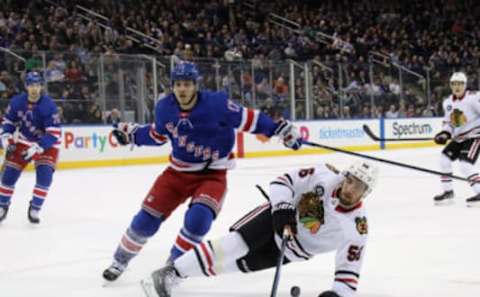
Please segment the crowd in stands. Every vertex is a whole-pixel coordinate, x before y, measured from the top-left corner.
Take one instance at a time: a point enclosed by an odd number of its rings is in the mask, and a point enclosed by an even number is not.
[[[65,123],[101,123],[117,119],[119,88],[119,69],[125,69],[124,104],[126,109],[134,109],[138,92],[138,73],[129,70],[123,54],[146,54],[161,57],[171,56],[181,59],[198,61],[203,74],[202,86],[212,89],[222,89],[247,105],[256,105],[275,117],[290,117],[290,92],[294,92],[296,100],[296,118],[305,118],[306,74],[300,69],[292,78],[286,59],[310,62],[311,80],[312,115],[314,119],[431,116],[441,115],[441,101],[448,93],[448,77],[454,71],[464,70],[469,78],[469,88],[478,89],[480,85],[480,33],[479,29],[480,9],[475,0],[376,1],[364,0],[289,1],[285,0],[270,1],[174,0],[117,1],[105,0],[54,1],[4,0],[0,16],[0,45],[25,58],[24,62],[0,52],[0,108],[4,108],[8,99],[22,88],[21,75],[27,70],[41,70],[46,77],[48,92],[60,103]],[[154,104],[153,91],[155,83],[160,94],[168,91],[167,77],[153,82],[152,69],[147,68],[142,77],[146,84],[147,110]],[[106,17],[108,22],[90,21],[79,17],[77,4]],[[270,12],[299,24],[288,29],[271,22]],[[136,42],[129,38],[127,27],[154,38],[156,43],[147,38]],[[107,56],[106,69],[99,70],[101,54]],[[216,65],[214,58],[227,61]],[[379,53],[373,60],[372,52]],[[252,3],[256,9],[248,9]]]

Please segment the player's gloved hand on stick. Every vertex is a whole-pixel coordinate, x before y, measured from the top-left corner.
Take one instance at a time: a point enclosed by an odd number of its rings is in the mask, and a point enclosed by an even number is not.
[[[331,291],[326,291],[322,293],[317,297],[342,297],[336,293],[337,292]]]
[[[273,209],[272,217],[273,223],[273,227],[275,231],[279,236],[283,236],[283,230],[288,226],[293,234],[293,235],[297,234],[297,230],[296,211],[295,206],[290,203],[286,202],[282,202],[275,205]]]
[[[10,133],[2,133],[0,137],[1,145],[3,149],[7,149],[10,145],[14,145],[15,143],[15,141],[13,135]]]
[[[24,160],[28,161],[32,159],[37,159],[39,155],[41,155],[44,151],[44,150],[41,146],[36,143],[32,143],[31,146],[21,153]]]
[[[437,144],[442,145],[446,144],[449,139],[451,138],[451,134],[449,132],[445,131],[440,131],[442,132],[437,133],[434,138],[434,142]]]
[[[134,134],[139,127],[139,125],[134,123],[124,122],[120,122],[116,124],[115,123],[112,133],[115,138],[120,145],[127,145],[133,143],[135,143],[135,138]]]
[[[291,148],[295,150],[297,150],[301,147],[302,143],[302,138],[299,131],[298,130],[290,121],[285,120],[281,120],[274,134],[280,137],[286,147]]]

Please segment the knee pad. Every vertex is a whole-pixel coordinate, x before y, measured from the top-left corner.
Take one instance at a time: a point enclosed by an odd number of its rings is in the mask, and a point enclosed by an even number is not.
[[[156,217],[141,209],[133,219],[130,228],[134,232],[138,235],[145,237],[150,237],[155,234],[158,230],[160,226],[163,221],[163,218]]]
[[[3,173],[1,182],[6,186],[13,187],[16,183],[21,173],[19,170],[9,166],[6,166]]]
[[[54,170],[51,166],[45,165],[40,165],[36,167],[36,184],[47,188],[51,185],[53,176]]]
[[[184,228],[190,233],[197,236],[202,236],[206,234],[209,230],[213,221],[214,217],[214,213],[212,209],[205,205],[200,203],[193,203],[190,207],[186,213],[184,223]]]

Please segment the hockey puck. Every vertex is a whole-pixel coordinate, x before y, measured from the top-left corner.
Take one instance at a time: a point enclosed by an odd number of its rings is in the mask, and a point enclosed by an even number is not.
[[[301,293],[300,287],[296,286],[292,286],[290,290],[290,293],[291,297],[299,297],[300,295],[300,291]]]

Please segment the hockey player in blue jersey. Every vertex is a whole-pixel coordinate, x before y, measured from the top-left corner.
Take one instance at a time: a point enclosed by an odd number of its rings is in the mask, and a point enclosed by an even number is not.
[[[0,137],[2,146],[6,152],[5,162],[3,169],[0,186],[0,222],[6,218],[16,182],[27,164],[33,160],[36,172],[36,183],[34,187],[28,210],[28,218],[30,222],[36,224],[40,223],[39,213],[50,187],[58,156],[58,146],[61,133],[60,123],[57,108],[52,98],[42,92],[42,76],[36,72],[31,72],[26,75],[25,84],[27,92],[14,96],[10,102],[3,120],[3,131]]]
[[[169,139],[173,148],[170,157],[170,165],[156,180],[143,202],[141,209],[134,217],[122,238],[114,254],[113,262],[102,274],[107,281],[115,281],[125,269],[131,259],[137,255],[149,238],[157,232],[160,226],[178,206],[190,198],[189,207],[184,216],[184,223],[170,252],[169,261],[177,258],[200,242],[209,230],[223,203],[227,185],[226,176],[227,169],[232,168],[234,160],[232,150],[235,140],[235,130],[270,136],[279,136],[286,147],[297,149],[301,146],[301,137],[295,126],[284,120],[275,123],[271,118],[257,110],[247,108],[230,101],[225,93],[217,92],[199,91],[197,85],[199,73],[195,64],[185,62],[177,65],[171,73],[173,92],[159,101],[155,108],[155,122],[145,126],[122,122],[117,125],[113,132],[118,142],[123,145],[164,145]]]

